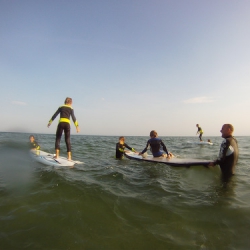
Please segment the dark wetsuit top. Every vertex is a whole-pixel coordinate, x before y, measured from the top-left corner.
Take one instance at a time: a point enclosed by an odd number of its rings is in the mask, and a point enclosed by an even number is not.
[[[198,127],[198,131],[196,132],[200,132],[198,133],[203,134],[203,131],[201,127]]]
[[[31,149],[34,149],[39,150],[40,148],[39,144],[35,141],[29,143],[31,144],[29,145]]]
[[[70,133],[70,116],[71,116],[74,123],[77,128],[78,124],[78,123],[74,114],[74,111],[72,107],[68,105],[62,105],[64,106],[60,106],[53,116],[49,122],[50,124],[56,118],[59,113],[60,113],[60,118],[56,133],[55,150],[60,149],[60,142],[63,131],[64,131],[65,136],[65,140],[67,149],[67,152],[71,152]]]
[[[159,150],[162,148],[167,154],[169,154],[167,149],[165,145],[160,138],[152,138],[147,141],[147,144],[144,150],[141,152],[142,154],[146,152],[149,146],[150,146],[150,149],[154,157],[158,157],[163,155],[163,152]]]
[[[203,131],[201,127],[198,127],[198,129],[197,133],[199,133],[199,136],[201,142],[202,140]]]
[[[78,123],[74,114],[74,111],[72,107],[67,105],[63,105],[62,107],[61,105],[52,117],[50,121],[49,122],[49,123],[53,123],[51,122],[56,118],[59,113],[60,113],[60,118],[59,123],[62,122],[66,122],[70,124],[70,116],[71,116],[74,123],[77,128],[78,124]]]
[[[233,136],[229,136],[222,141],[218,159],[213,163],[220,165],[220,166],[222,173],[225,177],[229,177],[235,173],[235,167],[238,160],[238,153],[239,153],[238,149],[238,145],[237,141]]]
[[[127,143],[121,144],[118,142],[116,145],[116,158],[123,158],[125,148],[128,148],[130,150],[135,151],[135,150],[126,144]]]

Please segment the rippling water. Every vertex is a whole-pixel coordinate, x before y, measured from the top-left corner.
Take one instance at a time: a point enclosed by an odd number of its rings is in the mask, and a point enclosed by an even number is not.
[[[28,134],[8,133],[0,133],[0,249],[250,249],[250,178],[249,153],[250,137],[238,137],[240,155],[236,174],[228,184],[221,181],[219,167],[207,168],[199,166],[189,168],[181,167],[171,167],[164,164],[158,164],[134,161],[129,159],[119,160],[114,159],[115,147],[118,137],[108,136],[88,136],[72,135],[73,158],[84,162],[84,165],[79,165],[72,169],[65,168],[57,169],[34,162],[29,157],[27,148]],[[216,159],[222,138],[218,137],[210,137],[214,145],[207,146],[188,144],[187,141],[195,141],[198,137],[161,137],[169,150],[181,158]],[[36,137],[43,150],[54,153],[54,135],[37,134]],[[140,151],[145,147],[148,137],[126,137],[126,143]],[[67,155],[63,140],[61,154]]]

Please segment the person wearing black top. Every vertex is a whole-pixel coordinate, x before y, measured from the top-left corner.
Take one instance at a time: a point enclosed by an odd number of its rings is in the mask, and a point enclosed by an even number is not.
[[[79,126],[75,116],[74,111],[72,107],[72,98],[67,97],[65,100],[65,105],[59,107],[58,109],[52,117],[49,122],[47,126],[50,127],[51,124],[58,114],[60,114],[60,118],[59,123],[57,127],[56,136],[55,146],[56,154],[55,158],[56,160],[59,156],[60,146],[60,142],[63,131],[65,135],[66,148],[67,147],[68,160],[71,160],[71,152],[70,133],[70,117],[72,117],[72,119],[76,128],[77,133],[80,132]]]
[[[196,134],[199,134],[199,138],[201,142],[202,140],[203,131],[199,124],[196,124],[196,126],[198,129]]]
[[[133,148],[132,148],[125,143],[125,137],[121,136],[120,138],[119,136],[119,141],[120,142],[116,143],[116,158],[118,159],[122,159],[124,155],[125,149],[126,148],[127,148],[132,151],[135,152],[137,151]]]
[[[235,174],[235,170],[238,159],[238,157],[239,153],[237,140],[233,137],[234,127],[230,124],[224,124],[221,130],[222,138],[224,138],[224,140],[222,141],[219,153],[219,157],[214,161],[209,164],[209,166],[212,166],[219,165],[223,176],[227,179],[233,175]]]
[[[34,136],[32,135],[31,134],[29,138],[30,142],[30,148],[34,150],[39,150],[40,148],[39,144],[37,143]]]

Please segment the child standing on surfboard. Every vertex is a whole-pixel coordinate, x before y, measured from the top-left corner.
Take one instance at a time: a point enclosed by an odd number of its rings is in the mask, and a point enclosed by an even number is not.
[[[124,155],[124,153],[125,151],[126,153],[125,148],[127,148],[132,151],[135,152],[137,151],[133,148],[132,148],[125,143],[125,138],[126,137],[122,136],[120,138],[119,136],[119,141],[120,142],[116,143],[116,158],[118,159],[122,159]]]
[[[56,118],[58,114],[60,114],[60,118],[59,123],[57,127],[55,145],[56,154],[55,158],[56,160],[59,156],[60,148],[60,142],[63,131],[65,135],[65,139],[67,150],[68,160],[71,160],[71,152],[70,133],[70,115],[75,125],[77,133],[81,131],[80,130],[78,123],[74,114],[74,111],[72,107],[72,98],[66,97],[64,105],[60,106],[50,120],[47,126],[48,126],[48,129],[55,118]]]
[[[199,138],[201,142],[202,140],[203,131],[202,128],[198,125],[200,124],[196,124],[196,126],[198,129],[197,133],[195,134],[199,134]]]
[[[141,155],[145,153],[149,147],[154,157],[163,157],[172,158],[172,153],[168,152],[168,151],[165,145],[159,137],[158,139],[158,135],[156,131],[154,130],[153,129],[150,133],[150,137],[151,137],[147,142],[147,144],[143,151],[138,154]],[[165,155],[160,149],[161,149],[162,146],[163,151],[167,152],[166,153]]]

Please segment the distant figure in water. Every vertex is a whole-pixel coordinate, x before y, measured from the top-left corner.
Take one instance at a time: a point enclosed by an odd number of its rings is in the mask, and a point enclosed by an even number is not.
[[[207,142],[212,143],[210,139],[209,138]]]
[[[224,180],[228,180],[231,176],[235,174],[235,168],[236,164],[237,164],[239,151],[238,150],[238,145],[237,140],[233,137],[234,127],[230,124],[224,124],[222,127],[221,131],[222,137],[224,139],[221,144],[219,155],[218,159],[213,162],[210,162],[209,166],[214,166],[218,164],[219,165],[222,172],[222,176]]]
[[[199,138],[201,142],[202,140],[203,131],[202,128],[198,125],[200,124],[196,124],[196,126],[198,129],[196,135],[199,134]]]
[[[124,152],[126,152],[125,148],[127,148],[132,151],[135,152],[137,151],[133,148],[132,148],[125,143],[125,138],[126,137],[122,136],[120,138],[119,136],[119,141],[120,142],[116,143],[116,158],[118,159],[122,159],[124,155]]]
[[[29,139],[30,143],[30,148],[33,150],[39,150],[40,148],[39,144],[36,142],[34,135],[30,135]]]
[[[154,130],[153,129],[150,133],[150,137],[151,137],[147,142],[147,144],[143,151],[139,153],[139,155],[143,155],[147,150],[150,146],[150,149],[154,157],[163,157],[172,158],[172,153],[168,152],[168,151],[165,145],[159,137],[158,139],[158,135],[156,131]],[[161,149],[162,146],[163,151],[167,152],[166,153],[165,155],[160,149]]]

